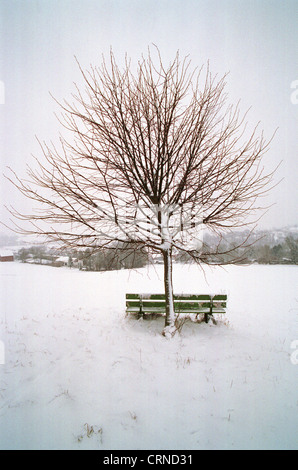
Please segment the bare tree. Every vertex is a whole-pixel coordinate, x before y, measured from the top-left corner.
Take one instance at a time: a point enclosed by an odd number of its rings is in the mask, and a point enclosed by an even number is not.
[[[165,333],[173,331],[175,316],[173,303],[172,258],[174,252],[183,252],[199,263],[211,261],[220,263],[220,243],[210,251],[202,242],[202,226],[219,233],[252,223],[252,215],[258,207],[255,201],[269,189],[273,174],[263,171],[262,158],[270,142],[265,141],[262,132],[258,134],[258,125],[248,134],[244,115],[240,117],[239,106],[228,105],[225,90],[226,75],[220,79],[214,78],[207,67],[206,72],[192,70],[189,58],[181,60],[178,52],[172,62],[165,68],[157,49],[157,60],[153,60],[151,53],[141,59],[134,69],[127,57],[122,68],[117,65],[112,51],[108,63],[104,59],[100,67],[93,67],[87,72],[80,68],[85,85],[83,92],[77,86],[71,103],[65,101],[59,104],[62,109],[62,123],[70,137],[60,139],[59,149],[52,144],[40,143],[44,159],[37,159],[37,169],[28,168],[28,179],[22,180],[15,174],[11,180],[25,196],[40,203],[41,210],[25,216],[12,209],[14,216],[32,223],[29,232],[41,234],[65,247],[87,247],[95,251],[109,247],[115,250],[115,242],[162,254],[164,262],[164,284],[166,299]],[[226,259],[230,255],[229,262],[234,261],[232,250],[225,250]]]

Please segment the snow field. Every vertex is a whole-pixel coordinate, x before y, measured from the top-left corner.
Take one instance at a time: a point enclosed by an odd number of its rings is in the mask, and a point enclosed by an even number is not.
[[[291,343],[298,338],[298,268],[294,266],[256,266],[207,269],[205,274],[196,266],[174,265],[174,289],[176,293],[228,293],[228,312],[216,325],[187,323],[180,334],[169,340],[161,335],[164,320],[137,320],[125,317],[125,292],[163,292],[162,265],[135,271],[85,272],[64,268],[28,265],[16,263],[0,263],[0,337],[5,347],[5,364],[0,366],[0,449],[176,449],[297,449],[297,386],[298,368],[291,360]]]

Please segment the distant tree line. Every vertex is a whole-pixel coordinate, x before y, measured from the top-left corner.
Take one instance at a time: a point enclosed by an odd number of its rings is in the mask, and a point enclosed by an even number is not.
[[[138,249],[132,244],[122,245],[117,244],[112,248],[104,248],[95,254],[89,250],[80,250],[63,253],[64,256],[68,256],[68,266],[77,268],[86,271],[101,271],[139,268],[145,266],[152,260],[145,250]],[[257,243],[246,250],[234,248],[233,243],[222,244],[223,251],[227,253],[221,257],[221,263],[229,264],[229,248],[238,254],[238,260],[236,264],[254,263],[263,264],[298,264],[298,239],[291,236],[287,236],[284,241],[271,246],[267,243],[263,244]],[[35,264],[49,264],[56,265],[57,254],[53,252],[45,245],[41,246],[35,246],[19,249],[17,258],[23,262],[27,262],[31,258]],[[191,257],[188,253],[175,255],[175,262],[188,263],[192,261]],[[202,248],[204,249],[208,258],[208,246]],[[212,263],[211,257],[208,261]]]
[[[46,260],[50,262],[54,262],[55,258],[48,250],[48,248],[44,246],[38,246],[33,246],[26,248],[22,248],[18,251],[17,255],[17,259],[18,259],[23,262],[27,262],[31,258],[36,264],[40,263],[41,265],[42,261],[42,260]]]
[[[256,261],[261,264],[298,264],[298,238],[294,238],[293,236],[286,237],[284,242],[281,242],[271,247],[267,244],[256,246],[251,247],[248,253],[248,259],[251,260]]]
[[[72,267],[76,267],[82,270],[89,271],[100,271],[137,268],[145,266],[149,261],[147,252],[141,249],[136,250],[132,243],[125,246],[117,244],[111,248],[103,248],[97,254],[88,249],[84,250],[74,250],[62,253],[58,253],[54,250],[49,249],[48,245],[34,246],[23,248],[18,251],[17,258],[24,263],[30,260],[36,264],[44,264],[56,266],[62,266],[57,261],[61,255],[68,258],[67,266]]]
[[[284,239],[285,240],[275,244],[263,243],[259,241],[247,248],[237,247],[238,244],[234,241],[210,239],[202,246],[202,251],[210,264],[231,264],[230,252],[233,252],[233,264],[248,264],[252,263],[265,264],[298,264],[298,238],[289,235]],[[192,262],[192,259],[189,253],[182,253],[175,258],[177,262],[186,263]],[[222,253],[220,257],[211,255],[213,243],[220,247]]]
[[[138,249],[132,244],[128,244],[120,243],[111,248],[104,248],[95,254],[89,249],[82,251],[74,252],[72,256],[76,256],[79,262],[79,268],[84,270],[93,271],[101,271],[125,269],[139,268],[148,264],[149,260],[148,253],[144,250]]]

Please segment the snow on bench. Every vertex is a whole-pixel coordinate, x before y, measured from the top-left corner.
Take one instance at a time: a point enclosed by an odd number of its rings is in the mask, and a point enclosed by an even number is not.
[[[183,315],[189,315],[194,314],[197,318],[199,314],[204,314],[204,319],[207,324],[209,319],[213,318],[213,314],[226,314],[227,295],[223,294],[211,295],[179,294],[174,296],[174,309],[176,314]],[[128,293],[126,296],[126,314],[136,315],[137,318],[144,318],[150,316],[165,316],[166,301],[165,300],[165,294],[146,294]]]

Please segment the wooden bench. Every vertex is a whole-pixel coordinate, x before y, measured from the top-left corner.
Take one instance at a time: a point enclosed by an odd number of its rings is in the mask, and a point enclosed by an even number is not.
[[[204,314],[204,319],[207,324],[209,319],[213,318],[213,314],[226,314],[227,295],[223,294],[215,295],[203,295],[181,294],[179,295],[174,295],[174,309],[176,314],[187,316],[192,314],[196,316],[196,320],[200,314]],[[138,318],[145,318],[157,316],[165,316],[165,311],[166,303],[164,294],[137,294],[131,293],[126,295],[126,313],[134,315]]]

